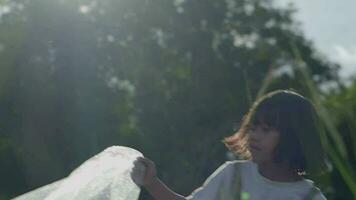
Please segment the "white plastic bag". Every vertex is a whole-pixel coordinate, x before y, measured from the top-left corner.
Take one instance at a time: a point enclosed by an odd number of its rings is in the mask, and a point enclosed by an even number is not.
[[[131,148],[120,146],[113,146],[106,149],[102,152],[91,158],[85,162],[72,172],[68,177],[42,187],[15,198],[14,200],[137,200],[139,195],[140,189],[132,180],[130,173],[133,167],[133,161],[143,154]],[[139,165],[141,173],[135,174],[135,180],[142,180],[144,171],[144,165]]]

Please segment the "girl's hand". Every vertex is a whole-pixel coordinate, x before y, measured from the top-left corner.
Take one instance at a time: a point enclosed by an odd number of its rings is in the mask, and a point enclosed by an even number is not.
[[[140,186],[144,186],[147,191],[151,194],[154,199],[159,200],[185,200],[187,199],[183,196],[178,194],[171,190],[161,181],[157,178],[156,168],[154,162],[146,158],[142,157],[138,157],[134,162],[134,166],[132,171],[131,174],[132,179],[136,184]],[[136,178],[138,177],[139,179]]]
[[[154,162],[146,158],[142,157],[138,157],[134,162],[134,166],[131,173],[131,177],[132,179],[137,185],[146,187],[150,186],[153,181],[156,177],[157,175],[156,168]]]

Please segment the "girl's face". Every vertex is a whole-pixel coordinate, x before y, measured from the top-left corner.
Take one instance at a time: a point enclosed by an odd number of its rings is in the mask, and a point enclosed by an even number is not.
[[[251,154],[252,159],[256,164],[260,164],[274,162],[274,151],[279,141],[280,135],[280,133],[274,128],[267,125],[263,123],[256,125],[252,125],[249,129],[248,143],[248,147]]]

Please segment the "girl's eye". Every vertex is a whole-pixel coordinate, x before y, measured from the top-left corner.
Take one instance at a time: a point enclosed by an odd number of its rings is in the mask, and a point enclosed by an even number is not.
[[[263,132],[268,133],[274,131],[275,129],[271,127],[264,127],[262,128]]]
[[[251,131],[253,131],[257,128],[256,127],[252,125],[247,128]]]
[[[272,130],[269,128],[264,128],[262,129],[264,132],[268,132]]]

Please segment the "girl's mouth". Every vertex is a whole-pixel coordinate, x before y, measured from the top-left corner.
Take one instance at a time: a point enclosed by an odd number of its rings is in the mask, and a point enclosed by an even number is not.
[[[248,146],[250,150],[256,151],[260,151],[261,150],[257,145],[253,144],[249,144]]]

